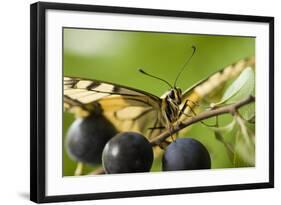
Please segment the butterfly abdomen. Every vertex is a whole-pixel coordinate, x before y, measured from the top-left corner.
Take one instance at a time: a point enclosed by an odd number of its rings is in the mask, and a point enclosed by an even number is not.
[[[165,123],[169,123],[169,124],[174,122],[178,119],[179,107],[175,105],[169,101],[168,102],[167,98],[164,98],[162,102],[161,108],[162,114],[163,118],[164,116],[165,122]]]

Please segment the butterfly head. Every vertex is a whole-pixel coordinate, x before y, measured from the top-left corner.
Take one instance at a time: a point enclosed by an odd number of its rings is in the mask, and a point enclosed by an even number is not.
[[[180,88],[177,88],[175,87],[169,91],[167,95],[168,100],[172,101],[173,102],[178,105],[180,105],[181,104],[182,92]]]

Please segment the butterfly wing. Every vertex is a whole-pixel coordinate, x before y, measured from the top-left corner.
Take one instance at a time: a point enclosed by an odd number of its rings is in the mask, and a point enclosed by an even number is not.
[[[154,137],[161,131],[156,129],[154,130],[148,128],[160,127],[161,123],[159,120],[159,112],[161,104],[160,98],[149,93],[139,90],[127,87],[102,81],[85,79],[72,77],[64,77],[64,106],[65,110],[71,112],[80,117],[86,116],[93,112],[102,114],[112,122],[119,131],[135,131],[140,132],[147,136]]]
[[[189,88],[185,91],[184,92],[182,97],[182,101],[185,102],[187,101],[188,105],[185,111],[185,113],[190,113],[190,108],[196,107],[197,104],[204,99],[209,98],[226,84],[226,82],[234,78],[240,74],[245,68],[249,67],[254,68],[255,64],[255,57],[252,57],[248,58],[242,59],[237,62],[222,69],[210,75],[206,78],[198,82]]]

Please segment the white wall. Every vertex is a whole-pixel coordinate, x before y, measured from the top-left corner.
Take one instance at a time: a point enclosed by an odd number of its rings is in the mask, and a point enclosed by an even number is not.
[[[0,20],[1,24],[0,35],[0,74],[1,78],[0,83],[0,121],[1,119],[0,128],[0,190],[0,204],[32,204],[28,201],[29,185],[29,4],[35,1],[29,1],[16,0],[12,1],[2,1],[0,9]],[[262,15],[275,16],[275,53],[280,53],[280,43],[281,27],[280,20],[281,18],[280,7],[277,0],[258,1],[242,0],[229,1],[221,0],[206,1],[200,0],[186,1],[174,0],[165,2],[160,0],[134,0],[136,1],[122,0],[117,1],[111,0],[100,0],[92,1],[88,0],[80,1],[72,1],[68,0],[63,2],[110,5],[133,7],[139,7],[180,10],[210,12],[229,13],[253,15]],[[281,183],[280,173],[281,169],[280,160],[281,152],[279,148],[280,144],[280,125],[276,123],[275,153],[276,159],[276,189],[225,192],[194,194],[171,196],[151,197],[105,200],[96,201],[94,204],[142,204],[150,203],[167,204],[226,204],[230,205],[235,204],[264,204],[280,199]],[[275,58],[275,64],[276,88],[281,87],[281,70],[276,68],[280,67],[280,58]],[[275,110],[275,122],[281,122],[280,115],[281,96],[276,93]],[[68,204],[93,204],[90,200],[83,202],[72,202]]]

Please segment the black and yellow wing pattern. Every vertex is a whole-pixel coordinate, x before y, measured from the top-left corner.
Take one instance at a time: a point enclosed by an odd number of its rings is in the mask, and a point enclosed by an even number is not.
[[[159,134],[159,130],[155,129],[148,129],[150,128],[162,126],[159,120],[159,110],[161,103],[161,99],[158,97],[146,92],[132,88],[102,81],[85,79],[73,77],[64,77],[64,106],[65,110],[73,113],[79,117],[84,117],[91,114],[93,112],[102,114],[112,122],[119,131],[137,131],[146,134],[150,136]]]

